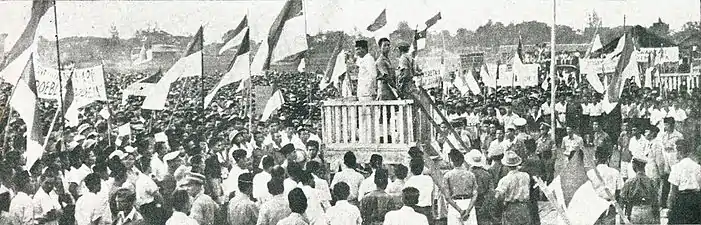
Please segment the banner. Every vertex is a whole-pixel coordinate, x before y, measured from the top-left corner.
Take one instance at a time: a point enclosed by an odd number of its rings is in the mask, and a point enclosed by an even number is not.
[[[422,76],[418,76],[414,77],[414,80],[417,86],[420,86],[426,88],[426,89],[440,87],[444,79],[442,75],[440,70],[436,69],[437,70],[424,70]]]
[[[499,68],[499,72],[497,80],[497,86],[504,87],[509,87],[515,85],[513,73],[512,68],[510,65],[502,64],[498,66]]]
[[[597,74],[607,73],[611,73],[615,72],[615,69],[617,65],[617,57],[613,59],[579,59],[580,73],[583,74],[588,74],[592,73]]]
[[[65,86],[68,80],[69,76],[72,76],[73,81],[74,95],[76,100],[107,100],[104,77],[102,65],[94,67],[81,69],[65,70],[61,72],[63,86],[64,90],[60,93],[66,93]],[[38,97],[46,99],[60,99],[59,97],[58,70],[41,66],[42,65],[35,64],[35,69]]]
[[[659,48],[640,48],[637,54],[637,62],[647,62],[652,59],[653,63],[679,62],[679,47],[663,47]]]
[[[522,64],[520,69],[518,74],[517,72],[515,77],[514,75],[514,80],[515,86],[528,87],[536,86],[539,84],[538,73],[539,65],[537,64]]]

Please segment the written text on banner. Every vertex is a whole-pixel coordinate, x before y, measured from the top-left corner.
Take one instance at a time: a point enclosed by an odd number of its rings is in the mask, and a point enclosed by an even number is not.
[[[74,94],[76,99],[91,100],[107,100],[104,78],[104,75],[102,66],[95,66],[95,67],[69,70],[65,70],[61,73],[64,91],[63,89],[62,93],[66,93],[65,87],[69,77],[72,77],[73,81]],[[35,64],[35,68],[37,87],[38,97],[46,99],[59,99],[59,73],[57,69],[45,67],[37,64]]]

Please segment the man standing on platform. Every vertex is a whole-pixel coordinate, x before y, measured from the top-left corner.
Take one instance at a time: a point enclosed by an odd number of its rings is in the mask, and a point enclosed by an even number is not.
[[[355,42],[355,51],[358,58],[356,64],[358,67],[358,75],[357,96],[359,101],[370,101],[375,100],[377,93],[377,71],[374,58],[368,53],[368,42],[365,40],[359,40]]]
[[[397,85],[399,97],[406,100],[411,93],[414,86],[413,80],[414,74],[414,61],[413,57],[409,52],[409,43],[403,42],[398,44],[398,49],[401,55],[399,59],[398,72]]]
[[[377,60],[375,64],[378,72],[377,77],[377,84],[378,86],[377,95],[378,100],[395,100],[396,96],[391,89],[395,82],[395,72],[392,66],[389,58],[389,54],[391,49],[389,39],[385,38],[381,38],[378,42],[380,49],[380,53]]]

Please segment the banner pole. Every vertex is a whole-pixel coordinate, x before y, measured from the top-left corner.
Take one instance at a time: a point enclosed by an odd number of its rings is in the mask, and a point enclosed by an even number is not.
[[[60,109],[62,117],[64,117],[66,112],[65,112],[63,104],[64,104],[63,94],[63,90],[64,86],[63,84],[61,63],[60,56],[60,49],[58,31],[58,23],[57,6],[57,2],[58,1],[54,0],[54,13],[55,19],[54,17],[55,35],[55,43],[56,47],[58,72],[59,92],[59,99],[61,107]],[[62,120],[60,129],[61,137],[62,139],[65,135],[64,133],[65,131],[65,120]],[[66,144],[64,140],[62,143],[62,148],[65,149]]]
[[[3,136],[2,151],[3,156],[6,151],[7,147],[12,147],[6,145],[8,136],[10,122],[10,118],[12,117],[11,111],[12,112],[11,106],[10,104],[16,90],[17,86],[22,79],[23,78],[18,78],[15,84],[12,89],[11,94],[7,100],[3,109],[6,110],[2,113],[5,115],[6,119],[6,124],[5,124]]]

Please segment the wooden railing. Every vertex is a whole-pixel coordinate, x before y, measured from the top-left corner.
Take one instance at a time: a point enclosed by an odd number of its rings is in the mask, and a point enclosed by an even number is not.
[[[686,87],[684,91],[695,88],[699,87],[701,84],[701,79],[699,74],[685,73],[671,73],[669,74],[660,74],[657,78],[653,78],[654,85],[653,86],[657,88],[661,88],[668,91],[673,90],[682,90],[685,83]]]
[[[409,147],[416,145],[414,126],[415,111],[412,100],[370,101],[326,100],[322,106],[322,129],[325,146],[332,152],[357,151],[356,154],[360,161],[374,153],[382,152],[388,162],[401,161]]]

